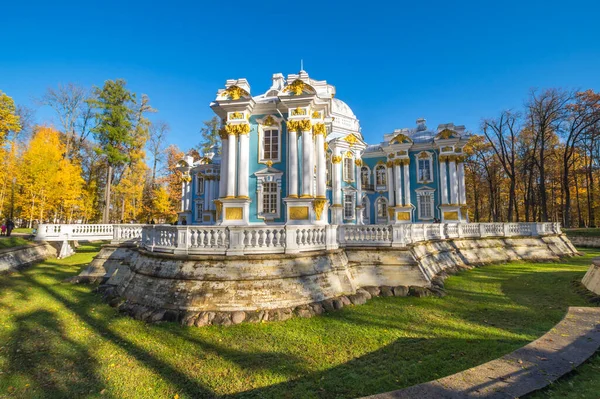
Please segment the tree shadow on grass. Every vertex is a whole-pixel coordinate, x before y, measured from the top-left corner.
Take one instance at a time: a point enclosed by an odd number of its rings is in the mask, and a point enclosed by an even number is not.
[[[85,346],[74,341],[67,336],[56,314],[46,310],[38,310],[33,312],[20,315],[14,319],[16,330],[11,339],[8,349],[9,354],[7,371],[11,379],[25,378],[29,382],[27,386],[11,393],[19,397],[32,396],[55,397],[82,397],[92,393],[98,393],[103,389],[102,384],[96,372],[96,364]]]

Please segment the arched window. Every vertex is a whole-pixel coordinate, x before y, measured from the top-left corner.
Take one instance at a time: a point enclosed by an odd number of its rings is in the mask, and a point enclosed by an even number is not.
[[[420,152],[417,158],[418,162],[417,169],[417,181],[420,183],[427,183],[433,181],[432,154],[428,152]]]
[[[268,164],[277,163],[281,161],[281,120],[274,116],[270,115],[261,120],[258,120],[259,124],[259,151],[258,155],[259,159],[259,163]]]
[[[368,167],[364,165],[361,169],[361,184],[362,190],[371,190],[373,189],[369,187],[370,183],[370,171]]]
[[[363,208],[362,210],[363,214],[363,223],[366,224],[370,224],[370,206],[368,197],[365,195],[362,200],[361,204]]]
[[[388,211],[387,200],[383,197],[381,197],[377,200],[376,205],[376,220],[378,224],[388,223]]]
[[[376,186],[376,190],[385,190],[387,186],[387,171],[385,165],[378,165],[375,169]]]
[[[354,181],[354,161],[352,153],[349,151],[344,155],[343,164],[343,180],[347,182],[351,182]]]

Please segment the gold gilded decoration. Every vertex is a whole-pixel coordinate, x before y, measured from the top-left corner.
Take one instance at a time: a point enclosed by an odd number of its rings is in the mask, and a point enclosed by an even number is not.
[[[321,123],[318,123],[314,125],[313,130],[315,135],[325,135],[326,133],[326,128],[325,124]]]
[[[411,212],[398,212],[397,216],[397,220],[402,221],[407,221],[411,220],[410,213]]]
[[[441,132],[437,134],[436,138],[439,139],[448,139],[458,137],[457,132],[454,131],[449,129],[445,129],[441,131]]]
[[[457,221],[459,220],[459,216],[457,211],[453,211],[451,212],[443,212],[443,216],[444,220],[448,220]]]
[[[445,146],[447,147],[442,147],[441,150],[443,152],[451,152],[453,151],[453,147],[449,146]]]
[[[394,165],[398,166],[402,165],[402,161],[401,159],[397,159],[395,160],[394,161]]]
[[[305,91],[309,90],[311,87],[299,79],[297,79],[289,85],[284,88],[282,92],[291,92],[295,95],[300,95]]]
[[[206,222],[210,222],[211,220],[211,216],[209,215],[204,215],[203,217],[203,221]]]
[[[357,143],[360,140],[353,134],[348,134],[343,140],[349,143],[351,146]]]
[[[418,156],[419,159],[428,159],[430,158],[430,154],[427,152],[421,152]]]
[[[245,90],[237,86],[233,85],[224,90],[221,94],[225,96],[229,96],[232,100],[238,100],[242,97],[250,96],[249,95],[249,93]]]
[[[353,153],[350,151],[346,151],[344,154],[345,157],[347,158],[351,158],[353,157]]]
[[[308,131],[311,129],[312,125],[310,121],[311,120],[300,120],[298,121],[288,121],[287,124],[288,131]]]
[[[386,164],[387,167],[389,167],[393,166],[393,161],[388,161]]]
[[[404,134],[401,133],[397,135],[391,140],[390,139],[390,144],[397,144],[408,143],[412,143],[412,139],[411,139],[407,136]]]
[[[273,162],[272,160],[268,160],[266,163],[266,164],[268,167],[272,167],[273,163]]]
[[[462,148],[457,147],[456,149],[455,147],[455,152],[458,153],[462,153]]]
[[[221,139],[223,140],[228,139],[228,134],[225,128],[223,127],[219,129],[218,133]]]
[[[334,155],[336,156],[332,156],[332,163],[335,164],[340,163],[342,161],[342,157],[340,156]]]
[[[401,156],[407,156],[408,154],[409,153],[405,150],[401,151],[398,151],[396,154],[396,155]]]
[[[183,175],[182,177],[182,181],[187,182],[188,182],[188,183],[192,181],[192,179],[190,175]]]
[[[385,165],[385,162],[380,160],[380,161],[377,162],[377,165]]]
[[[266,126],[272,126],[276,123],[275,122],[274,118],[270,115],[268,116],[267,116],[263,122],[263,125]]]
[[[312,118],[315,119],[320,119],[321,115],[320,112],[316,111],[315,110],[312,114]]]
[[[360,167],[364,164],[363,163],[362,159],[356,159],[355,161],[355,165],[359,167]]]
[[[326,199],[316,199],[313,203],[313,208],[315,212],[316,218],[317,220],[321,220],[322,215],[324,208],[325,205],[327,201]]]
[[[241,207],[229,207],[225,209],[225,220],[242,220],[243,218],[243,208]]]
[[[232,120],[237,120],[245,118],[242,112],[232,112],[229,119]]]
[[[324,149],[326,152],[329,148],[329,146],[327,142],[325,142],[324,145]]]
[[[222,201],[218,200],[214,200],[213,202],[214,202],[216,210],[217,215],[221,216],[222,212]]]
[[[251,129],[249,124],[243,123],[241,124],[227,124],[225,127],[226,132],[230,135],[245,135],[249,133]]]
[[[291,220],[308,220],[309,216],[309,208],[306,206],[293,206],[289,208],[289,215]]]
[[[390,218],[393,219],[394,215],[395,209],[390,207],[389,209],[388,207],[388,213]]]
[[[298,107],[297,108],[292,110],[291,112],[292,116],[300,116],[307,115],[307,113],[306,109],[305,109]]]

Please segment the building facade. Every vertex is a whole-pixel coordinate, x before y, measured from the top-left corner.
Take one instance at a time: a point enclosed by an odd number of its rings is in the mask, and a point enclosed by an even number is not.
[[[271,87],[263,94],[252,97],[247,79],[228,80],[224,89],[219,90],[211,108],[223,121],[221,155],[210,153],[197,162],[188,156],[178,164],[183,177],[180,223],[231,225],[274,224],[383,224],[421,222],[467,222],[463,151],[467,138],[464,127],[446,123],[433,130],[428,129],[424,119],[418,119],[416,127],[401,129],[385,135],[381,143],[369,146],[363,139],[359,121],[347,104],[336,98],[336,88],[325,81],[313,80],[305,71],[285,77],[281,74],[273,74]]]

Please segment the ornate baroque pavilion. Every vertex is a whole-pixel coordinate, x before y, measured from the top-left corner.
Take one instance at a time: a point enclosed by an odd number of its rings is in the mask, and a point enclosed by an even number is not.
[[[181,161],[179,169],[183,173],[182,204],[178,222],[192,224],[244,225],[255,224],[380,224],[441,221],[446,222],[467,221],[463,157],[463,148],[467,139],[464,126],[443,123],[435,130],[428,129],[424,119],[418,119],[416,127],[400,129],[385,135],[381,144],[369,145],[364,142],[359,122],[348,105],[335,97],[336,88],[325,81],[313,80],[305,71],[285,77],[281,74],[273,74],[271,87],[263,94],[252,97],[247,79],[228,80],[224,89],[220,89],[211,107],[223,121],[221,155],[208,154],[196,163],[190,156]]]

